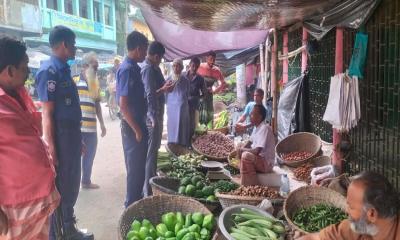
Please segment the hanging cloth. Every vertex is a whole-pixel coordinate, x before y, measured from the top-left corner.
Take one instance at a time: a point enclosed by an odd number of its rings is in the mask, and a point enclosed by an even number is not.
[[[353,53],[352,55],[350,64],[349,69],[349,75],[351,76],[355,76],[359,78],[363,78],[363,75],[365,63],[367,55],[368,39],[368,35],[364,33],[358,33],[356,34]]]
[[[351,77],[346,74],[342,73],[332,77],[331,80],[329,96],[327,106],[322,120],[329,122],[332,126],[340,132],[347,132],[356,126],[361,117],[360,104],[359,92],[358,83],[358,76]]]

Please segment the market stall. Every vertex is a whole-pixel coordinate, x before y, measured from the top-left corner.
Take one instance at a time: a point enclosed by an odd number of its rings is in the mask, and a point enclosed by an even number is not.
[[[125,211],[121,220],[120,239],[134,240],[169,239],[293,239],[294,234],[302,234],[316,231],[332,223],[336,223],[346,217],[344,213],[345,200],[342,195],[328,188],[310,186],[312,169],[330,164],[330,158],[326,155],[332,150],[316,136],[306,133],[295,134],[280,142],[276,147],[280,165],[275,166],[272,173],[264,174],[259,174],[261,184],[257,186],[240,186],[240,168],[235,162],[233,152],[235,142],[222,133],[213,131],[205,131],[193,139],[193,149],[186,148],[171,144],[167,145],[168,152],[159,152],[158,163],[158,176],[152,178],[150,182],[155,197],[144,199],[134,204]],[[282,190],[283,180],[285,175],[289,176],[288,181],[290,191],[288,195],[283,195]],[[139,205],[152,206],[152,211],[141,210]],[[213,219],[211,225],[204,223],[206,216]],[[203,221],[192,219],[195,214],[200,215]],[[166,220],[169,213],[172,223]],[[303,142],[309,143],[305,148]],[[164,203],[158,202],[161,198]],[[315,224],[309,223],[315,220]]]
[[[178,57],[185,58],[202,55],[211,49],[221,52],[251,48],[260,44],[261,80],[263,89],[272,97],[273,104],[272,124],[273,132],[279,141],[275,149],[275,164],[272,170],[257,174],[259,185],[240,185],[243,175],[240,171],[243,165],[242,154],[234,155],[239,142],[248,138],[248,132],[239,137],[234,128],[233,114],[228,110],[217,111],[212,122],[198,126],[190,148],[185,148],[167,145],[170,155],[160,154],[158,171],[160,176],[154,177],[151,181],[154,194],[178,199],[183,196],[201,203],[214,214],[212,218],[219,219],[211,230],[214,239],[294,239],[294,235],[316,232],[329,225],[337,223],[346,218],[344,196],[330,188],[313,186],[336,175],[330,156],[337,148],[323,142],[319,136],[305,132],[310,131],[310,123],[308,95],[310,91],[308,84],[307,55],[314,50],[314,45],[307,41],[307,31],[316,39],[322,38],[328,31],[337,26],[355,28],[360,27],[377,5],[379,1],[271,1],[267,3],[258,1],[223,1],[219,3],[200,2],[150,1],[133,0],[141,9],[157,40],[166,45],[166,57],[170,59]],[[299,23],[303,24],[302,47],[288,53],[288,43],[287,28],[296,28]],[[287,74],[288,68],[288,59],[302,53],[302,67],[301,76],[289,82]],[[202,237],[199,227],[186,225],[185,232],[194,232],[183,239],[208,239],[212,236]],[[358,116],[351,118],[353,112],[347,111],[340,118],[340,126],[354,126]],[[278,55],[278,33],[279,29],[285,29],[283,53]],[[347,110],[357,103],[357,97],[340,100],[341,107]],[[336,66],[341,64],[340,28],[337,31]],[[282,86],[278,81],[278,61],[283,61]],[[196,39],[205,44],[194,45],[186,39]],[[178,231],[169,235],[178,240],[182,239]],[[334,162],[337,166],[338,155],[334,154]],[[222,103],[229,97],[219,96]],[[350,89],[354,89],[351,84],[345,85]],[[281,93],[278,88],[285,86]]]

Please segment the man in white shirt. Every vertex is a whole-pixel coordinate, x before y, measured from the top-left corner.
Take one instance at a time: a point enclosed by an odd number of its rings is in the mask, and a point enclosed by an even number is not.
[[[241,159],[240,165],[241,179],[241,185],[247,186],[252,185],[258,185],[257,172],[262,173],[266,173],[271,172],[274,164],[275,152],[275,137],[270,126],[265,123],[266,111],[262,105],[256,104],[253,109],[250,116],[251,125],[255,126],[250,137],[250,141],[246,143],[244,147],[238,147],[238,154]]]

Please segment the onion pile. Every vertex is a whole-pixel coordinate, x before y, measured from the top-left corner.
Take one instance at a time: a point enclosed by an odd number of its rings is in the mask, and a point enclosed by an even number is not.
[[[230,139],[221,133],[217,132],[208,132],[208,133],[197,137],[193,143],[193,147],[202,154],[218,158],[226,158],[234,149],[234,142]]]

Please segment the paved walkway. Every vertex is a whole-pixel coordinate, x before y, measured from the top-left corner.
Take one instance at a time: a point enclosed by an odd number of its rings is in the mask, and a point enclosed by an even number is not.
[[[123,205],[125,197],[126,185],[126,173],[125,169],[120,128],[120,120],[111,120],[108,114],[108,108],[103,105],[103,115],[108,134],[103,138],[99,137],[97,153],[94,162],[92,177],[93,182],[100,185],[100,189],[94,190],[81,190],[79,196],[75,209],[78,220],[78,227],[82,229],[87,229],[95,234],[95,240],[112,240],[117,239],[117,229],[119,218],[124,209]],[[164,126],[164,133],[167,127]],[[163,143],[167,142],[163,139]]]

